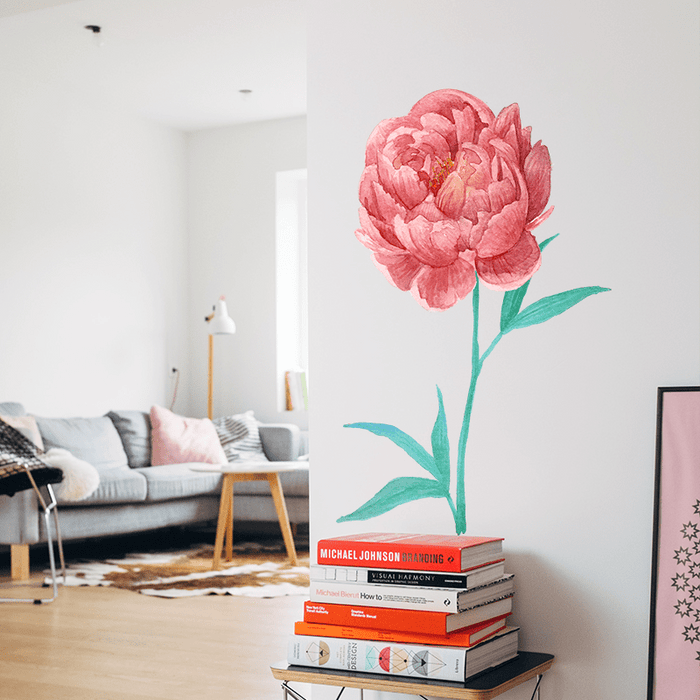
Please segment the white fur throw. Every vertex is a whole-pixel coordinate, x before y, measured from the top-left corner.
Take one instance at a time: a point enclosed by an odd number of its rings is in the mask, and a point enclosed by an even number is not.
[[[51,448],[43,456],[43,460],[51,466],[63,470],[64,477],[62,482],[53,486],[54,491],[57,498],[64,501],[81,501],[91,495],[97,488],[100,482],[99,473],[94,466],[73,456],[68,450],[61,448]]]

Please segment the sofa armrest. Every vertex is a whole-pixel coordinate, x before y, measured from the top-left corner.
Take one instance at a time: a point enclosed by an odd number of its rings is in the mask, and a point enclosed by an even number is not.
[[[39,508],[34,490],[26,490],[17,493],[13,496],[0,496],[0,544],[33,544],[40,541],[39,528]]]
[[[300,453],[300,428],[294,424],[263,424],[259,426],[259,432],[264,451],[269,460],[274,461],[292,461],[297,459]]]

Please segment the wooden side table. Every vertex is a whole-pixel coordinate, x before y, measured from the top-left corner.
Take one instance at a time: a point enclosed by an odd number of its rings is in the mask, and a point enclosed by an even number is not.
[[[223,477],[212,570],[217,570],[221,568],[223,546],[226,545],[225,560],[230,561],[233,557],[233,513],[234,483],[244,481],[265,481],[269,483],[282,534],[289,559],[293,566],[298,566],[298,560],[279,475],[283,472],[308,470],[308,462],[242,462],[223,465],[198,464],[190,467],[193,471],[221,472]]]
[[[550,654],[520,651],[516,658],[462,683],[408,677],[323,669],[289,665],[284,661],[271,667],[272,675],[278,680],[282,681],[283,697],[287,700],[288,694],[297,700],[303,697],[289,686],[289,682],[336,686],[344,688],[358,688],[362,699],[364,690],[372,690],[446,698],[454,700],[489,700],[533,678],[537,678],[536,690],[539,698],[539,684],[544,673],[552,666],[555,657]]]

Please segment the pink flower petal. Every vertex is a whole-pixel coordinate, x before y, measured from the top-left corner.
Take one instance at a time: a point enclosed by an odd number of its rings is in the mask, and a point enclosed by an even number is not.
[[[377,165],[377,157],[384,149],[389,137],[398,130],[410,128],[413,126],[415,121],[409,117],[402,117],[384,120],[378,124],[372,132],[367,143],[365,153],[365,165]]]
[[[519,106],[515,103],[503,109],[496,118],[492,129],[495,134],[512,148],[514,162],[521,166],[530,150],[530,146],[529,131],[524,131],[521,125]]]
[[[383,273],[389,282],[402,291],[409,291],[414,283],[417,276],[423,268],[418,260],[405,251],[395,254],[381,253],[377,253],[373,256],[375,264]]]
[[[462,91],[451,89],[444,89],[430,93],[418,101],[410,111],[410,116],[418,116],[429,113],[441,114],[454,122],[455,114],[470,111],[475,115],[475,127],[480,129],[494,121],[494,114],[484,102],[474,96]],[[467,140],[472,141],[476,140],[476,132],[461,134]]]
[[[456,172],[452,172],[447,178],[441,187],[435,200],[437,208],[450,218],[455,219],[461,214],[466,198],[466,184]]]
[[[380,180],[386,191],[399,203],[409,209],[420,203],[428,195],[428,188],[426,183],[420,179],[418,173],[411,167],[401,165],[397,166],[383,154],[378,158],[378,172]]]
[[[364,209],[360,209],[360,220],[362,225],[361,229],[356,230],[355,234],[359,241],[372,252],[372,256],[375,264],[392,284],[403,291],[408,291],[421,267],[421,263],[403,248],[391,245],[380,233],[373,223],[368,213]]]
[[[477,256],[481,258],[489,258],[500,255],[510,250],[518,241],[525,227],[526,201],[518,200],[505,206],[501,211],[490,218],[483,235],[476,248]]]
[[[361,228],[355,231],[356,236],[360,242],[373,252],[385,250],[392,251],[402,251],[403,248],[398,241],[394,244],[385,238],[366,209],[360,207],[359,214]]]
[[[403,222],[398,216],[394,223],[397,237],[406,250],[419,260],[423,264],[435,267],[442,267],[452,264],[460,253],[459,246],[462,236],[462,231],[456,222],[449,220],[442,220],[434,223],[427,220],[423,217],[418,217],[408,222]]]
[[[551,162],[548,149],[539,141],[533,148],[525,160],[524,169],[524,174],[529,196],[529,206],[526,220],[531,221],[541,214],[549,200],[551,185]]]
[[[446,310],[467,296],[474,288],[476,281],[476,277],[473,265],[468,259],[459,257],[451,266],[439,268],[423,267],[417,276],[411,291],[415,299],[425,308],[429,310]]]
[[[488,258],[476,258],[476,269],[479,277],[488,288],[505,291],[516,289],[526,282],[539,268],[541,261],[541,255],[536,239],[528,232],[524,231],[517,243],[509,250],[501,255]]]

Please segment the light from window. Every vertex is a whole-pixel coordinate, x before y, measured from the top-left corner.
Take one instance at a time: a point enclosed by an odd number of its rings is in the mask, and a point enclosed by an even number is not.
[[[276,173],[276,240],[277,378],[279,410],[306,409],[306,384],[308,380],[308,283],[307,260],[307,169],[281,171]]]

